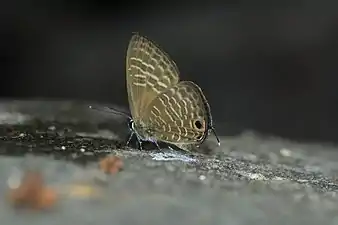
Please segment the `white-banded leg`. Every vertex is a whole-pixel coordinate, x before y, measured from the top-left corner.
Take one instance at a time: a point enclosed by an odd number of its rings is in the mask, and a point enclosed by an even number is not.
[[[142,150],[142,142],[140,138],[138,136],[134,131],[131,131],[131,133],[129,137],[127,142],[126,143],[127,147],[129,145],[131,140],[134,135],[135,135],[138,143],[138,146],[139,150]]]
[[[153,142],[156,146],[158,149],[158,150],[162,152],[162,150],[159,145],[157,141],[153,141]]]
[[[136,133],[135,134],[136,138],[137,138],[139,149],[139,150],[143,150],[142,145],[142,141]]]
[[[135,133],[135,132],[132,131],[126,143],[127,147],[128,146],[131,140]]]

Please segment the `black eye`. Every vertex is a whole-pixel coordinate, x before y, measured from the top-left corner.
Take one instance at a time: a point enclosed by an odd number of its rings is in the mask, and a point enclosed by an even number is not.
[[[128,125],[129,129],[133,130],[134,129],[133,125],[134,127],[134,121],[132,120],[131,119],[128,123]]]
[[[202,121],[196,120],[194,124],[197,129],[201,129],[203,126],[201,122]]]

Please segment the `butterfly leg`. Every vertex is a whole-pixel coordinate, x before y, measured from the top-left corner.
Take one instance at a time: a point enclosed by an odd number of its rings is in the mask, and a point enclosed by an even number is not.
[[[152,142],[156,145],[159,151],[163,151],[162,150],[158,144],[158,142],[156,141]]]
[[[128,146],[133,136],[135,135],[137,139],[138,145],[140,150],[142,150],[142,141],[141,140],[136,133],[132,131],[129,137],[127,142],[126,143],[127,147]]]
[[[138,135],[136,135],[139,147],[139,150],[143,150],[142,146],[142,142],[140,138],[139,139]]]
[[[127,142],[126,143],[127,147],[128,146],[131,140],[135,133],[133,132],[132,131],[129,137]]]

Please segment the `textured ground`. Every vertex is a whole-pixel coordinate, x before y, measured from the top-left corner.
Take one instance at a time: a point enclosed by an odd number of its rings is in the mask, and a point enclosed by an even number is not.
[[[124,120],[105,113],[89,110],[86,104],[78,104],[67,102],[16,102],[0,102],[0,151],[2,155],[0,159],[0,177],[3,181],[0,185],[0,199],[0,216],[4,224],[115,224],[119,225],[152,224],[202,224],[251,224],[338,224],[338,205],[337,198],[338,184],[336,177],[338,170],[338,149],[333,145],[297,143],[277,138],[267,137],[248,132],[236,137],[221,137],[222,146],[217,148],[212,137],[205,147],[212,149],[211,154],[187,154],[166,149],[162,152],[155,150],[147,150],[141,151],[123,146],[128,130]],[[28,167],[37,167],[45,174],[48,184],[58,191],[60,198],[55,208],[47,213],[42,212],[26,213],[15,210],[6,202],[5,195],[9,186],[13,185]],[[98,169],[97,162],[99,158],[109,154],[119,155],[124,161],[124,170],[114,176],[107,176]],[[73,192],[67,187],[78,183],[90,185],[97,193],[89,196]]]

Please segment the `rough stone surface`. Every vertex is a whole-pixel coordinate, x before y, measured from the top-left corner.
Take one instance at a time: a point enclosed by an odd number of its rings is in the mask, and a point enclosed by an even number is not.
[[[124,146],[128,130],[124,119],[107,113],[89,110],[86,103],[35,101],[0,102],[0,166],[0,178],[4,179],[0,184],[0,191],[4,193],[26,167],[37,167],[45,174],[48,184],[60,192],[60,201],[55,209],[47,213],[28,213],[18,212],[8,205],[3,194],[0,201],[0,215],[3,224],[117,224],[126,225],[143,224],[147,225],[156,224],[216,224],[260,224],[338,224],[337,182],[336,177],[338,170],[338,148],[332,144],[299,143],[274,137],[261,136],[251,131],[236,137],[221,137],[222,146],[216,147],[212,135],[203,148],[207,148],[213,150],[208,154],[179,152],[167,149],[160,151],[150,148],[142,151]],[[114,176],[108,176],[99,171],[97,164],[98,160],[108,154],[118,155],[123,159],[124,165],[123,171]],[[75,183],[85,183],[92,186],[99,194],[94,196],[78,197],[71,195],[66,187]]]

